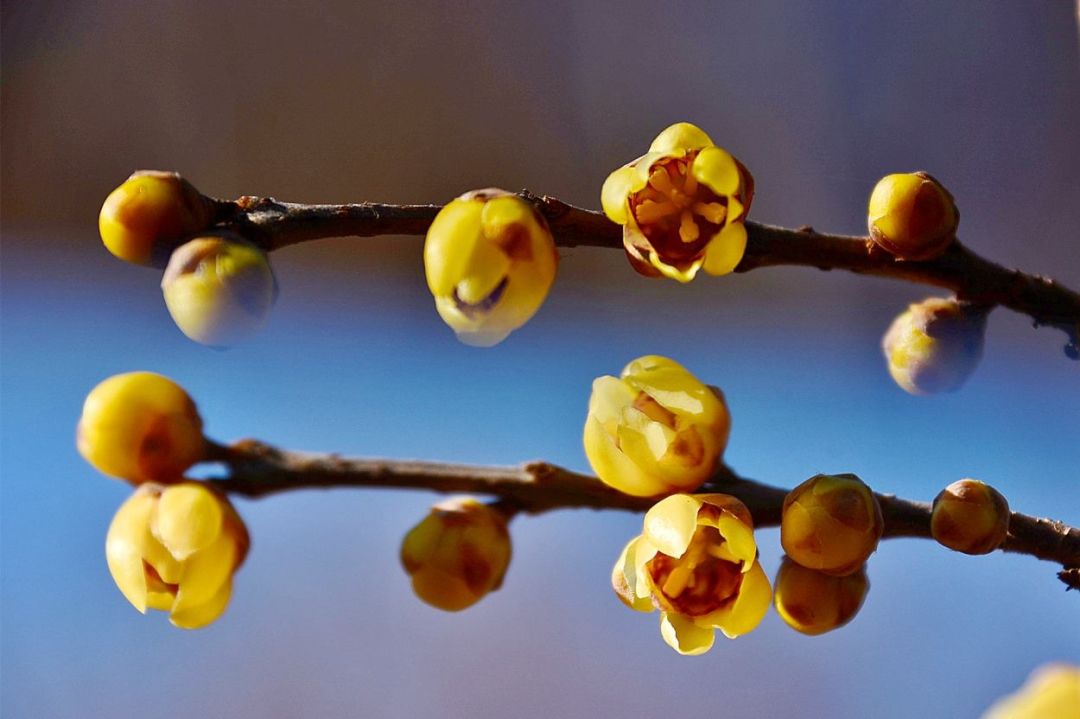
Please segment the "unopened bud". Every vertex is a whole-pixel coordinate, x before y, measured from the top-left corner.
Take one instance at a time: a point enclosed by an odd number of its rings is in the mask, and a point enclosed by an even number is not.
[[[774,584],[774,603],[779,615],[793,629],[807,635],[819,635],[843,626],[853,619],[861,607],[869,588],[864,564],[853,574],[838,577],[805,567],[785,556],[777,575]]]
[[[922,302],[913,304],[895,319],[883,338],[882,347],[890,374],[899,386],[910,394],[923,395],[955,391],[961,387],[973,372],[982,355],[987,312],[984,308],[960,303],[954,299],[929,298]]]
[[[855,573],[875,550],[884,528],[882,513],[877,500],[870,488],[854,474],[822,475],[811,478],[792,490],[783,503],[781,523],[781,543],[789,557],[803,566],[837,576]]]
[[[869,234],[874,242],[893,255],[903,260],[926,260],[941,254],[955,238],[959,217],[952,195],[934,178],[925,172],[891,174],[881,179],[874,188],[869,201],[868,216]]]
[[[931,526],[932,535],[941,544],[956,551],[972,555],[987,554],[1000,546],[1007,536],[1010,514],[1007,500],[994,488],[980,481],[972,479],[963,479],[951,484],[939,493],[933,503]]]

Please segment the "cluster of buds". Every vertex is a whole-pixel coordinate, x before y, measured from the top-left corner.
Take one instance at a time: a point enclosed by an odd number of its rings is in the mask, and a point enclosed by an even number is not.
[[[630,361],[618,377],[604,376],[594,380],[584,432],[585,453],[594,471],[603,482],[627,494],[638,496],[656,496],[678,492],[692,492],[702,485],[714,472],[727,444],[731,421],[723,395],[719,389],[705,385],[681,365],[665,357],[650,355]]]
[[[162,282],[162,288],[168,310],[181,331],[193,341],[212,346],[228,346],[247,338],[264,324],[277,295],[277,284],[266,253],[233,232],[211,229],[215,221],[216,203],[202,194],[176,173],[141,171],[135,173],[108,196],[99,213],[99,230],[105,246],[118,258],[137,264],[167,266]]]
[[[101,472],[136,485],[135,493],[120,507],[109,528],[106,540],[106,558],[111,573],[122,594],[143,614],[149,608],[168,611],[173,625],[189,629],[202,627],[216,620],[224,611],[231,597],[232,577],[245,558],[250,542],[245,525],[226,497],[206,484],[185,479],[182,473],[206,456],[206,441],[202,433],[202,421],[190,396],[171,379],[147,371],[116,375],[100,383],[87,396],[77,429],[77,448],[86,460]]]
[[[753,198],[754,181],[746,167],[725,150],[717,146],[706,133],[694,125],[683,122],[668,127],[656,137],[646,154],[611,173],[604,183],[601,194],[602,207],[608,218],[623,227],[624,248],[631,265],[641,274],[652,277],[665,276],[683,282],[691,281],[702,267],[712,276],[731,273],[742,259],[747,243],[747,233],[744,222]]]

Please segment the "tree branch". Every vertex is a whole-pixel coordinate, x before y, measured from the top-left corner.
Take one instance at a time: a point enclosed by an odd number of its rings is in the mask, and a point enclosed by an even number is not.
[[[350,487],[409,489],[496,496],[518,511],[534,514],[566,508],[644,512],[655,503],[654,499],[628,496],[595,479],[540,460],[515,467],[505,467],[378,459],[343,458],[337,455],[285,451],[250,438],[227,447],[208,441],[208,461],[222,462],[230,469],[227,477],[211,481],[223,491],[253,498],[299,489]],[[1069,588],[1080,589],[1080,530],[1055,521],[1012,512],[1008,536],[1001,550],[1025,554],[1063,566],[1059,576]],[[786,490],[743,478],[726,466],[720,466],[715,477],[698,492],[723,492],[737,497],[747,505],[757,527],[779,526]],[[877,493],[885,523],[884,538],[911,537],[930,538],[930,505]]]
[[[901,261],[878,248],[865,237],[822,234],[810,228],[788,229],[747,221],[748,246],[736,273],[771,266],[804,266],[827,270],[837,269],[931,285],[952,291],[960,299],[987,307],[1002,306],[1030,316],[1036,325],[1052,326],[1068,334],[1067,354],[1074,359],[1080,358],[1080,294],[1049,278],[1008,269],[979,256],[956,241],[940,257],[925,261]],[[269,251],[294,244],[329,237],[395,235],[423,235],[441,207],[437,205],[400,205],[369,203],[338,205],[309,205],[279,202],[270,198],[243,197],[234,202],[217,201],[218,220]],[[574,207],[555,198],[520,191],[519,196],[533,203],[548,220],[559,247],[581,246],[622,249],[622,229],[599,212]]]

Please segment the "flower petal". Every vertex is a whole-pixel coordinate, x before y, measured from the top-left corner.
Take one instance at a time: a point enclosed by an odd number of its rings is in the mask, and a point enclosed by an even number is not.
[[[744,574],[737,598],[731,605],[698,619],[699,623],[717,627],[729,638],[734,638],[750,632],[760,624],[772,602],[772,590],[768,579],[759,562],[755,561],[750,571]]]
[[[182,561],[195,552],[211,545],[220,535],[223,524],[223,514],[221,502],[213,492],[201,484],[191,482],[168,487],[162,492],[153,514],[150,526],[154,537],[164,545],[175,558]]]
[[[689,545],[697,528],[697,515],[702,503],[699,498],[686,494],[675,494],[662,500],[649,509],[644,518],[644,535],[659,551],[672,557],[681,557]]]
[[[691,167],[691,173],[700,182],[717,194],[723,196],[735,195],[740,186],[741,176],[735,159],[726,151],[719,147],[711,146],[703,149],[695,158]]]
[[[473,246],[482,240],[481,215],[484,203],[479,200],[455,199],[440,210],[428,231],[424,248],[424,263],[429,290],[437,297],[450,295],[454,288],[464,275],[473,253]]]
[[[661,612],[661,634],[666,643],[682,655],[699,655],[705,653],[713,646],[715,638],[715,631],[711,628],[704,627],[697,624],[692,620],[676,613]]]
[[[654,496],[667,491],[668,487],[659,478],[648,475],[622,452],[611,437],[595,417],[589,416],[586,421],[583,440],[586,455],[593,470],[602,481],[620,491],[635,496]]]
[[[704,258],[704,268],[707,273],[716,276],[721,276],[733,272],[745,254],[747,242],[747,232],[745,226],[742,222],[735,222],[725,226],[721,231],[716,234],[706,247]]]
[[[214,597],[224,584],[228,582],[236,566],[237,548],[233,539],[226,534],[221,534],[214,544],[190,556],[183,564],[183,573],[180,579],[176,601],[172,608],[173,613],[182,612],[205,603]]]
[[[626,223],[629,216],[627,200],[630,194],[644,187],[640,173],[631,165],[626,165],[612,172],[605,181],[602,187],[601,197],[602,207],[605,214],[609,219],[621,225]]]
[[[231,579],[228,579],[210,599],[201,604],[178,609],[174,608],[170,615],[170,621],[173,625],[183,629],[196,629],[204,627],[219,618],[226,608],[231,597],[232,585]]]
[[[654,610],[649,593],[638,594],[639,581],[638,576],[638,550],[644,538],[638,536],[631,540],[624,548],[613,568],[612,577],[612,585],[617,595],[623,603],[634,610],[648,613]]]
[[[688,151],[705,148],[715,145],[710,137],[698,127],[688,122],[682,122],[671,125],[661,132],[654,140],[649,149],[649,153],[682,154]]]

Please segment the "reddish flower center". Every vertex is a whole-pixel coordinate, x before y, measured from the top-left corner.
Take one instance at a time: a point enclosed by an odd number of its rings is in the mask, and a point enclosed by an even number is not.
[[[675,611],[680,614],[693,617],[704,616],[733,602],[738,595],[742,581],[741,563],[733,562],[719,556],[725,540],[716,528],[699,526],[690,545],[681,557],[675,558],[659,552],[646,565],[662,609]]]

